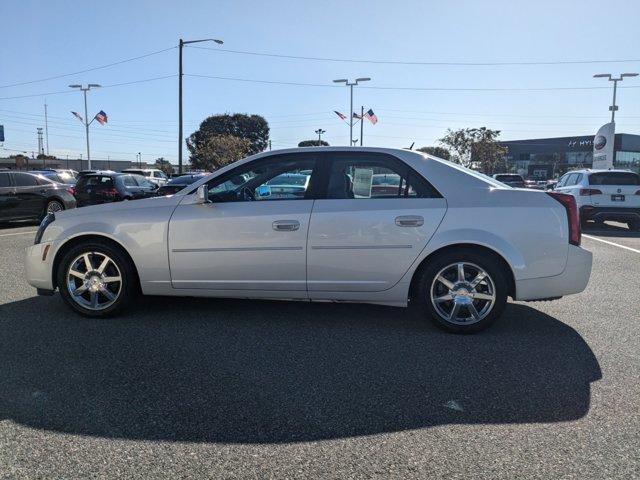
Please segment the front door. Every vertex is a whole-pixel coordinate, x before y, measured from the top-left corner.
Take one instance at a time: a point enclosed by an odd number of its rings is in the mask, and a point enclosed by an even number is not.
[[[435,232],[446,211],[446,201],[418,174],[396,158],[386,154],[353,152],[355,153],[328,153],[328,175],[325,199],[317,199],[313,210],[308,240],[308,287],[310,298],[326,298],[327,292],[362,291],[382,291],[393,287],[404,275]]]
[[[172,284],[174,288],[221,290],[237,290],[264,291],[291,291],[294,298],[306,298],[306,242],[313,201],[313,181],[316,162],[313,153],[279,155],[256,160],[236,168],[208,182],[210,204],[180,204],[171,217],[169,228],[169,253]]]

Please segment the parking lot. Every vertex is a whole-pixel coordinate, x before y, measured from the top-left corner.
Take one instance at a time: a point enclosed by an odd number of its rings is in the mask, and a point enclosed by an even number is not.
[[[38,298],[23,278],[22,252],[33,240],[34,225],[3,226],[0,231],[0,478],[168,477],[255,478],[275,477],[494,478],[640,478],[640,290],[640,235],[614,224],[586,232],[582,245],[594,253],[593,273],[586,292],[553,302],[509,304],[504,318],[486,332],[470,337],[447,334],[398,308],[360,305],[165,298],[143,298],[129,315],[110,320],[87,320],[71,314],[58,296]]]

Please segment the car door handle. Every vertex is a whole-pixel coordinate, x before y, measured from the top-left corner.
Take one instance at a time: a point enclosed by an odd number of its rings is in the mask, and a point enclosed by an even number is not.
[[[418,227],[424,225],[424,218],[421,216],[409,215],[407,216],[399,216],[395,218],[395,225],[402,227]]]
[[[274,230],[279,231],[297,231],[300,227],[300,223],[295,220],[279,220],[273,222],[272,226]]]

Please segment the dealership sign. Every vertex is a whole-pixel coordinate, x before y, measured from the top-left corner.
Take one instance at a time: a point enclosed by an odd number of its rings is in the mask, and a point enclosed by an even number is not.
[[[593,169],[606,169],[613,168],[614,152],[615,123],[611,122],[602,126],[595,135],[593,142]]]

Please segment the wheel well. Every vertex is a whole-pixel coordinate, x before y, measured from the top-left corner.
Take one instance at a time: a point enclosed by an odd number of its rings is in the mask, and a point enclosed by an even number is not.
[[[431,253],[425,258],[421,262],[414,272],[411,282],[409,291],[410,299],[413,297],[422,271],[427,265],[429,261],[438,255],[463,248],[469,248],[474,250],[483,252],[498,261],[502,266],[507,278],[508,290],[508,295],[514,298],[516,293],[515,280],[512,270],[507,261],[498,253],[490,248],[477,244],[464,243],[445,246]]]
[[[88,242],[95,241],[106,244],[113,248],[118,250],[130,261],[136,276],[136,282],[140,289],[140,282],[139,277],[135,263],[132,258],[123,246],[116,241],[101,235],[83,235],[74,238],[65,243],[57,252],[53,262],[52,276],[53,288],[57,288],[57,274],[60,263],[66,252],[77,245]]]

